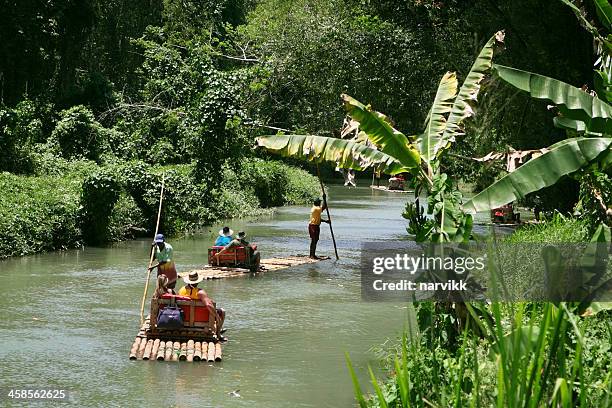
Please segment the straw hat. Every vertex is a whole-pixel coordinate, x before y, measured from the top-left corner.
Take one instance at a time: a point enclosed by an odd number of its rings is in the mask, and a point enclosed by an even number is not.
[[[192,285],[197,284],[203,280],[203,275],[201,278],[198,273],[194,271],[194,272],[189,273],[189,275],[183,277],[183,281],[187,284],[191,284]]]

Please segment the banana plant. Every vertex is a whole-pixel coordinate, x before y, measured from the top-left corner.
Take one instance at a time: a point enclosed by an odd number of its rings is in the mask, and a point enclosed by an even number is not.
[[[465,80],[459,89],[456,74],[448,71],[441,79],[431,108],[427,116],[423,133],[408,136],[395,128],[389,118],[383,114],[347,95],[341,97],[348,114],[359,124],[360,132],[365,135],[374,148],[369,147],[355,141],[306,135],[278,135],[264,136],[257,139],[257,145],[271,152],[287,157],[294,157],[317,162],[328,161],[345,168],[360,170],[371,168],[390,174],[406,172],[413,174],[417,185],[416,196],[423,190],[427,191],[429,212],[433,217],[427,219],[420,214],[422,210],[418,204],[408,204],[406,217],[423,220],[422,225],[416,224],[411,227],[419,229],[421,233],[415,235],[420,240],[447,241],[464,241],[471,236],[472,217],[460,210],[461,196],[445,174],[440,173],[439,158],[464,131],[463,122],[475,114],[474,108],[483,80],[492,65],[492,58],[495,48],[503,42],[504,34],[502,30],[491,37],[481,50]]]
[[[528,194],[553,185],[564,176],[571,175],[590,166],[596,166],[609,161],[612,154],[612,138],[576,138],[568,139],[551,146],[549,151],[538,157],[529,161],[513,172],[506,175],[473,197],[463,205],[464,212],[473,213],[498,207],[524,197]]]

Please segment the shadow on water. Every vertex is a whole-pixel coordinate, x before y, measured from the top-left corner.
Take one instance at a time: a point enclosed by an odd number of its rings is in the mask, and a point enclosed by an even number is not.
[[[331,187],[329,197],[341,260],[322,262],[256,277],[206,282],[204,288],[228,313],[227,324],[229,341],[224,348],[224,362],[211,365],[204,363],[167,363],[128,361],[127,356],[138,327],[140,302],[148,259],[149,241],[144,240],[119,243],[109,248],[98,248],[37,255],[0,262],[1,308],[4,313],[0,330],[2,376],[0,387],[51,387],[74,391],[73,398],[85,406],[130,406],[267,407],[344,407],[353,405],[352,388],[344,360],[344,352],[349,350],[355,366],[377,365],[376,359],[369,349],[399,335],[406,323],[405,305],[390,303],[364,303],[360,299],[359,259],[361,242],[407,239],[404,220],[399,216],[411,195],[385,193],[364,188],[350,189]],[[273,216],[254,221],[233,220],[229,223],[235,231],[244,229],[266,257],[308,253],[308,206],[280,208]],[[206,251],[221,225],[215,225],[206,233],[172,241],[178,270],[186,270],[206,263]],[[318,253],[334,256],[329,231],[324,224]],[[232,397],[227,393],[238,389],[241,397]]]

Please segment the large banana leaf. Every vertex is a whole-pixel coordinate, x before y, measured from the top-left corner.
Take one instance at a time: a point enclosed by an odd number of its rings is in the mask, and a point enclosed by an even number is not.
[[[453,101],[457,93],[458,82],[455,72],[447,72],[442,78],[439,84],[434,101],[427,116],[425,129],[420,138],[420,153],[422,158],[429,162],[435,157],[435,149],[438,144],[441,137],[446,128],[446,116],[451,110]]]
[[[575,138],[565,140],[552,146],[548,152],[526,163],[513,172],[508,174],[469,200],[463,207],[468,214],[487,210],[507,204],[530,193],[555,184],[561,177],[571,174],[608,155],[612,146],[612,138]]]
[[[607,0],[594,0],[593,3],[595,4],[596,12],[598,16],[600,21],[608,31],[612,31],[612,7]]]
[[[271,135],[257,138],[257,145],[273,153],[283,156],[304,159],[320,163],[325,161],[333,163],[342,168],[348,168],[360,171],[372,167],[379,171],[389,174],[396,174],[409,171],[394,158],[382,152],[352,141],[334,138],[306,135]]]
[[[558,80],[533,73],[505,66],[494,64],[492,69],[503,80],[516,87],[529,93],[532,97],[549,100],[556,104],[565,118],[584,122],[588,131],[592,133],[607,134],[612,134],[612,106],[580,89]]]
[[[455,141],[456,137],[463,135],[462,121],[474,115],[474,111],[471,104],[476,100],[480,90],[481,82],[492,65],[492,59],[494,51],[496,45],[503,43],[504,37],[504,31],[499,31],[489,39],[480,52],[461,87],[452,107],[443,135],[437,142],[434,148],[434,154],[436,154]]]
[[[389,120],[384,114],[374,111],[368,106],[343,93],[342,97],[346,109],[350,116],[359,123],[360,130],[365,133],[373,144],[381,151],[394,158],[404,166],[409,169],[415,169],[420,168],[421,158],[419,152],[403,133],[393,128]]]

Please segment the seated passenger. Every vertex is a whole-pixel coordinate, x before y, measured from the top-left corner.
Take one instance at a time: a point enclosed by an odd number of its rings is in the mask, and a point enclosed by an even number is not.
[[[212,300],[203,289],[200,289],[196,286],[204,279],[196,272],[192,272],[188,275],[182,278],[186,285],[180,289],[178,293],[179,296],[184,296],[189,297],[194,300],[200,300],[206,305],[210,314],[215,316],[217,335],[220,340],[224,340],[224,336],[221,336],[223,323],[225,318],[225,311],[221,308],[217,308]]]
[[[239,231],[237,237],[224,247],[224,249],[215,254],[215,259],[219,260],[218,259],[220,255],[229,249],[236,247],[246,247],[250,258],[251,271],[256,271],[259,269],[260,259],[260,255],[259,251],[253,249],[250,245],[250,243],[245,239],[247,234],[243,231]]]
[[[229,244],[232,240],[233,231],[228,227],[226,226],[219,231],[219,235],[216,240],[214,246],[225,246]]]
[[[162,274],[157,277],[157,282],[156,289],[154,294],[154,298],[161,299],[165,293],[166,294],[176,295],[176,293],[173,288],[168,288],[168,285],[169,281],[167,276]]]

